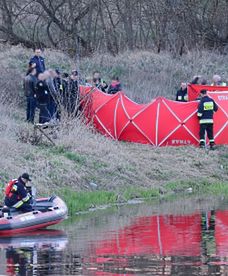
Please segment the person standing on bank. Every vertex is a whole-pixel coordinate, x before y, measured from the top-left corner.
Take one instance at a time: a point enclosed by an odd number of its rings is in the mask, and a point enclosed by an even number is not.
[[[35,66],[37,73],[37,77],[41,72],[42,74],[45,70],[45,61],[43,57],[41,56],[42,50],[38,47],[37,46],[34,50],[34,56],[30,59],[29,64],[32,64],[30,65]]]
[[[99,71],[95,71],[93,74],[93,86],[97,87],[100,90],[105,93],[106,93],[106,89],[108,88],[108,84],[102,79]]]
[[[213,149],[215,144],[214,142],[213,127],[213,122],[214,124],[213,118],[214,112],[218,111],[218,107],[214,100],[209,97],[206,90],[202,90],[200,91],[201,99],[198,107],[198,111],[197,115],[199,119],[200,127],[200,147],[203,148],[205,147],[205,132],[207,132],[208,140],[209,138],[210,148]]]
[[[185,102],[189,101],[188,100],[187,87],[187,83],[181,83],[181,86],[179,90],[177,91],[176,96],[176,101]]]
[[[27,73],[25,79],[24,77],[24,82],[23,87],[24,85],[24,90],[27,101],[26,119],[28,123],[29,122],[34,123],[35,111],[36,107],[36,103],[35,92],[37,80],[36,75],[36,68],[30,68]]]
[[[26,188],[26,184],[30,181],[31,181],[30,177],[28,173],[23,173],[18,179],[14,179],[9,182],[6,187],[5,192],[5,198],[4,202],[7,207],[12,207],[23,212],[27,212],[32,211],[32,206],[30,202],[31,201],[31,197],[29,193],[27,192]]]
[[[38,81],[36,85],[36,92],[35,96],[37,101],[38,108],[40,109],[39,118],[39,123],[42,124],[43,124],[50,121],[50,113],[48,109],[48,107],[50,100],[50,94],[45,80],[47,79],[48,75],[47,73],[40,73],[38,76]]]
[[[79,91],[78,76],[78,72],[77,70],[73,70],[71,73],[69,82],[68,86],[67,97],[68,104],[67,105],[68,116],[75,117],[78,115],[79,107],[80,103],[79,96]]]

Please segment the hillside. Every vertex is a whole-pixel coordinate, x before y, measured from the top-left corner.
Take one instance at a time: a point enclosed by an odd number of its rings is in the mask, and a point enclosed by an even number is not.
[[[24,122],[24,115],[21,85],[21,78],[25,72],[26,62],[31,53],[20,47],[15,47],[10,49],[4,49],[1,53],[1,66],[4,70],[0,80],[1,87],[0,122],[0,183],[5,183],[9,178],[16,177],[23,171],[30,172],[39,193],[44,193],[57,190],[63,187],[68,187],[76,191],[83,190],[91,190],[91,182],[96,183],[99,190],[113,190],[119,193],[127,188],[133,189],[144,188],[160,188],[164,191],[168,189],[183,189],[193,186],[215,184],[219,183],[223,184],[228,183],[228,147],[220,147],[215,151],[205,152],[205,150],[192,147],[168,148],[154,148],[147,145],[133,144],[113,141],[94,132],[91,127],[87,127],[79,120],[74,120],[70,122],[63,121],[55,139],[56,147],[51,146],[45,139],[37,145],[30,144],[33,133],[33,126]],[[188,79],[192,77],[194,68],[197,68],[197,73],[204,74],[207,78],[215,72],[224,72],[228,62],[218,63],[225,59],[214,54],[202,53],[202,61],[198,58],[200,54],[190,54],[181,60],[174,60],[170,55],[159,55],[143,52],[122,55],[116,58],[104,55],[87,58],[81,61],[81,71],[85,76],[94,69],[99,68],[107,79],[114,72],[118,72],[126,88],[127,94],[133,98],[139,97],[140,101],[146,101],[161,91],[161,94],[172,98],[179,82],[183,79]],[[67,70],[74,66],[73,61],[60,52],[47,51],[45,55],[49,66],[54,68],[58,67]],[[211,59],[210,66],[206,64]]]

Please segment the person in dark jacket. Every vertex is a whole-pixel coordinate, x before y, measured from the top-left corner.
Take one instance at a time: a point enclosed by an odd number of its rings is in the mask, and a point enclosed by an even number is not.
[[[24,212],[28,212],[32,210],[32,206],[30,203],[31,196],[28,192],[27,194],[26,185],[31,180],[28,173],[23,173],[15,182],[12,186],[11,190],[8,196],[6,196],[4,201],[6,206],[8,207],[12,207],[16,208],[16,209]]]
[[[189,83],[192,84],[198,84],[196,85],[200,84],[200,82],[201,76],[194,76],[191,82]]]
[[[118,77],[114,76],[116,77],[113,77],[111,83],[108,88],[108,94],[115,94],[120,91],[122,90],[121,84]]]
[[[42,73],[38,75],[38,80],[36,86],[36,91],[35,95],[37,102],[37,104],[40,110],[39,117],[39,123],[42,124],[46,123],[46,122],[50,121],[50,114],[48,109],[48,105],[50,100],[50,97],[49,90],[45,81],[47,77],[47,75],[43,73]]]
[[[62,76],[62,88],[61,101],[64,107],[65,109],[67,105],[67,94],[69,82],[69,74],[67,73],[63,73]]]
[[[200,94],[201,96],[202,97],[198,106],[198,111],[197,115],[199,119],[200,127],[200,147],[204,148],[205,146],[205,132],[207,132],[208,140],[209,138],[210,148],[212,149],[214,148],[214,144],[213,125],[214,121],[213,120],[214,111],[215,113],[218,109],[218,107],[214,100],[209,97],[206,90],[201,90]]]
[[[54,120],[57,118],[57,109],[60,95],[55,82],[55,78],[57,77],[57,74],[55,70],[50,69],[46,72],[48,76],[46,82],[49,92],[50,97],[49,98],[48,108],[50,116],[51,119]]]
[[[36,77],[36,68],[31,68],[28,73],[26,77],[24,79],[24,90],[26,98],[27,103],[26,114],[26,118],[27,122],[35,123],[34,122],[35,113],[36,105],[36,101],[35,94],[37,78]]]
[[[68,83],[67,100],[67,107],[68,115],[71,116],[77,116],[79,109],[79,95],[78,76],[78,72],[75,70],[73,70],[70,76],[69,85]]]
[[[106,92],[107,87],[108,89],[108,84],[101,78],[100,73],[101,72],[95,71],[93,74],[93,85],[99,89],[103,92]]]
[[[30,59],[29,63],[31,66],[35,66],[37,73],[37,77],[41,72],[42,74],[45,70],[45,61],[43,57],[41,55],[42,52],[40,48],[35,48],[34,52],[34,56]]]
[[[60,120],[61,116],[61,110],[63,106],[63,95],[65,92],[65,82],[62,77],[62,75],[59,69],[55,69],[55,76],[53,80],[54,81],[54,85],[56,92],[56,100],[55,98],[56,104],[56,119]]]
[[[181,86],[179,90],[177,91],[176,96],[176,101],[185,102],[189,101],[188,100],[187,87],[187,83],[181,83]]]

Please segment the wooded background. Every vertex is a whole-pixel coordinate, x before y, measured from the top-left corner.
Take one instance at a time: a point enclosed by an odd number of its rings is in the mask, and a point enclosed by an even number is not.
[[[185,52],[194,49],[218,49],[223,53],[228,51],[228,0],[124,0],[0,0],[0,38],[2,42],[7,42],[14,45],[21,44],[27,47],[32,47],[36,45],[64,50],[71,54],[79,53],[85,56],[98,50],[107,51],[114,55],[124,50],[145,49],[152,49],[158,53],[163,50],[170,51],[180,56]]]

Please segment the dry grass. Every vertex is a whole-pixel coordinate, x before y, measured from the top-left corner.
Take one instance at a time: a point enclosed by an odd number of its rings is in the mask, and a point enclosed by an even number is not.
[[[14,106],[6,107],[6,105],[0,104],[1,115],[0,120],[0,179],[2,183],[24,171],[30,172],[39,191],[44,193],[59,187],[68,186],[76,190],[91,190],[90,183],[95,182],[100,189],[121,191],[126,188],[143,187],[147,188],[164,186],[168,183],[175,183],[183,181],[187,185],[204,182],[215,183],[228,181],[228,148],[224,147],[216,151],[207,153],[195,147],[170,148],[156,148],[146,145],[132,144],[113,141],[91,130],[89,126],[85,126],[79,119],[67,123],[63,120],[62,125],[55,141],[58,146],[54,147],[48,146],[44,143],[37,146],[27,143],[25,137],[31,137],[33,130],[32,126],[24,122],[24,114],[20,109]],[[171,97],[178,83],[183,79],[189,79],[193,74],[193,68],[198,68],[197,73],[202,73],[209,76],[215,72],[222,72],[226,67],[228,63],[224,61],[222,57],[216,58],[216,54],[202,53],[205,63],[211,59],[209,68],[199,59],[200,53],[190,54],[181,60],[174,60],[166,54],[160,56],[147,52],[131,53],[114,58],[106,55],[84,59],[80,67],[85,69],[85,74],[100,66],[106,77],[117,72],[125,85],[127,93],[134,98],[140,97],[140,101],[145,101],[157,94],[163,95],[166,93]],[[30,53],[22,48],[16,47],[9,49],[5,49],[0,55],[2,68],[7,68],[17,73],[14,84],[8,83],[3,85],[9,91],[15,86],[20,91],[21,76],[24,74],[25,64],[29,57]],[[72,67],[73,62],[68,60],[64,54],[47,51],[46,56],[52,66],[60,67],[63,62],[67,68]],[[5,90],[1,90],[3,99]],[[7,78],[5,74],[0,78]],[[12,63],[16,65],[12,68]]]
[[[169,183],[176,183],[181,181],[186,184],[207,182],[211,183],[228,181],[227,166],[227,158],[225,161],[221,159],[221,153],[223,157],[228,152],[227,148],[205,154],[205,152],[197,148],[192,147],[172,148],[154,148],[148,145],[132,144],[113,141],[94,132],[79,121],[75,120],[60,130],[55,141],[57,146],[53,147],[43,144],[38,146],[34,146],[29,143],[22,143],[19,138],[23,135],[28,136],[32,134],[32,126],[22,122],[22,114],[9,113],[7,109],[1,106],[0,109],[2,115],[0,121],[1,136],[0,139],[1,146],[0,150],[1,158],[0,162],[1,172],[0,171],[1,179],[4,183],[8,178],[17,176],[23,171],[27,171],[31,173],[39,191],[42,192],[49,192],[58,188],[67,186],[71,187],[75,190],[91,190],[90,182],[96,183],[99,189],[122,191],[127,188],[132,188],[136,187],[145,188],[149,188],[165,186]]]
[[[81,79],[90,76],[94,70],[100,70],[105,80],[109,81],[113,75],[118,75],[123,85],[124,90],[130,98],[138,102],[148,102],[156,96],[165,96],[169,98],[174,98],[181,81],[191,81],[194,75],[201,75],[210,82],[214,73],[220,74],[224,79],[228,81],[228,56],[219,55],[218,53],[206,51],[198,52],[199,51],[190,52],[184,56],[175,58],[169,53],[163,52],[159,55],[152,52],[145,51],[135,52],[126,52],[116,57],[106,54],[97,54],[80,60],[80,64],[76,63],[76,59],[72,60],[68,56],[61,52],[47,49],[44,53],[46,60],[46,64],[48,68],[58,68],[63,72],[68,72],[73,68],[80,69]],[[1,94],[13,96],[14,99],[23,98],[22,83],[22,78],[25,74],[28,62],[33,52],[19,46],[15,47],[8,47],[4,45],[0,45],[1,74],[0,78]]]
[[[174,58],[168,53],[163,52],[159,55],[152,52],[144,51],[138,52],[126,52],[116,57],[105,54],[83,59],[81,64],[82,72],[87,75],[93,70],[98,69],[103,73],[105,78],[109,80],[115,74],[119,75],[125,91],[129,97],[137,102],[148,102],[155,97],[159,96],[163,96],[174,99],[176,91],[179,87],[181,82],[188,82],[192,80],[194,75],[201,75],[210,82],[212,77],[215,73],[219,74],[226,80],[228,80],[228,56],[223,56],[213,52],[190,52],[186,55],[182,57]]]

